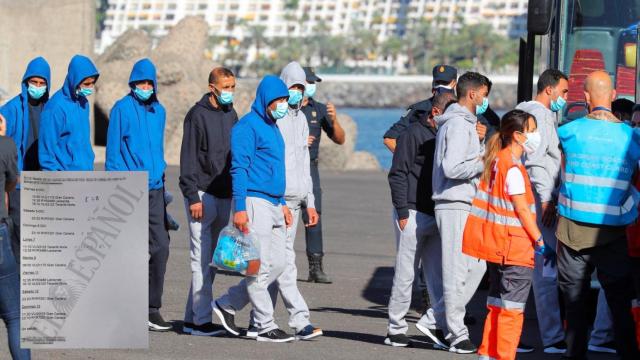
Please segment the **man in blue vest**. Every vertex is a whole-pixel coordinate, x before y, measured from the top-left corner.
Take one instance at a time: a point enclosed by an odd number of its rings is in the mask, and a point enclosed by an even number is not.
[[[16,144],[18,157],[17,164],[19,174],[23,171],[37,171],[41,169],[38,158],[38,137],[41,113],[49,98],[50,80],[50,66],[44,58],[38,57],[29,62],[21,82],[21,93],[16,96],[0,108],[0,112],[6,120],[6,136],[11,137]],[[13,224],[12,241],[12,247],[16,260],[20,263],[20,185],[18,184],[14,190],[8,193],[8,204],[9,216]]]
[[[110,171],[142,171],[148,173],[149,205],[149,269],[149,306],[148,325],[150,331],[169,331],[172,324],[165,322],[160,313],[166,267],[169,255],[169,236],[165,223],[164,180],[165,163],[163,146],[166,117],[165,109],[158,100],[157,96],[156,68],[152,62],[145,58],[135,63],[129,78],[129,92],[113,106],[110,114],[107,138],[105,170]]]
[[[611,104],[616,95],[609,74],[603,71],[595,71],[588,76],[585,83],[585,96],[590,112],[587,116],[575,120],[559,129],[558,134],[563,153],[563,173],[558,202],[559,217],[557,230],[558,246],[557,254],[559,287],[563,293],[567,324],[566,333],[567,350],[563,356],[574,359],[586,359],[588,328],[586,313],[586,299],[592,272],[596,270],[612,313],[617,351],[622,359],[640,359],[635,338],[635,327],[631,313],[631,301],[634,297],[631,274],[631,266],[627,250],[625,227],[636,220],[638,213],[637,207],[639,196],[631,181],[640,159],[640,134],[616,118],[611,111]]]

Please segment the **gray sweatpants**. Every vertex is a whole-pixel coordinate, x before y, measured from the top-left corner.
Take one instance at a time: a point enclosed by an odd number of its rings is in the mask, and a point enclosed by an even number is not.
[[[538,326],[543,346],[548,346],[564,340],[564,332],[560,312],[559,296],[557,285],[557,277],[543,277],[544,256],[536,254],[532,285],[536,307]],[[536,206],[537,222],[546,244],[556,250],[557,240],[555,233],[556,227],[547,227],[542,224],[542,217],[543,213],[538,196],[536,196]]]
[[[278,328],[274,319],[274,308],[268,288],[282,273],[286,265],[286,227],[282,210],[282,206],[272,204],[266,200],[254,197],[247,197],[247,211],[249,219],[249,226],[256,234],[259,246],[261,263],[258,275],[254,277],[246,277],[236,285],[230,288],[227,293],[215,301],[224,309],[232,313],[243,308],[251,301],[253,309],[253,318],[254,324],[258,329],[259,333],[264,333]]]
[[[211,315],[212,287],[215,276],[215,268],[210,266],[214,250],[217,244],[217,239],[221,230],[229,223],[231,199],[222,199],[200,191],[198,192],[203,208],[203,218],[197,222],[191,216],[188,202],[185,198],[185,206],[189,225],[191,270],[192,278],[185,311],[184,322],[192,323],[200,325],[213,321]]]
[[[421,317],[418,323],[430,329],[439,329],[446,330],[446,322],[444,310],[444,301],[442,295],[442,282],[441,243],[435,218],[426,214],[409,209],[409,219],[403,231],[399,230],[397,213],[394,212],[397,239],[397,252],[392,290],[388,308],[389,314],[388,333],[393,335],[407,332],[408,326],[405,317],[410,308],[413,283],[416,274],[415,270],[418,263],[422,260],[422,266],[432,307]]]
[[[449,333],[447,339],[451,345],[455,345],[461,341],[469,339],[469,332],[464,322],[464,318],[466,311],[465,307],[473,296],[484,275],[486,268],[485,261],[474,258],[462,253],[462,241],[465,224],[470,210],[450,209],[436,209],[435,213],[442,243],[442,265],[443,295],[445,307],[446,321]]]
[[[278,289],[289,314],[289,327],[298,331],[310,324],[309,320],[310,316],[309,309],[297,286],[297,268],[295,262],[295,256],[294,243],[298,224],[303,203],[303,199],[292,199],[287,201],[287,205],[292,214],[293,220],[291,227],[287,229],[287,235],[285,252],[286,262],[285,268],[277,280],[269,286],[269,291],[274,308],[276,304]]]

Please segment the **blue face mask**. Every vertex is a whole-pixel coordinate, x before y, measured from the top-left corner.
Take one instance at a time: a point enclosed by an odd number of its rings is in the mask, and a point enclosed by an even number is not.
[[[566,100],[561,96],[560,96],[555,100],[551,101],[550,107],[551,111],[555,112],[559,112],[560,111],[564,108],[566,104]]]
[[[136,86],[133,90],[134,94],[142,101],[146,101],[151,97],[154,92],[154,89],[145,90],[137,87]]]
[[[223,105],[227,105],[232,103],[233,101],[233,92],[224,91],[220,91],[220,95],[216,95],[216,97],[219,103]]]
[[[93,88],[79,88],[81,89],[77,90],[76,94],[79,96],[87,97],[93,94],[94,90]]]
[[[287,115],[288,111],[288,103],[286,102],[282,102],[278,103],[275,110],[271,110],[271,114],[274,119],[277,120],[284,118]]]
[[[29,95],[32,99],[37,100],[43,97],[46,92],[47,88],[46,84],[45,86],[38,87],[30,84],[29,83],[27,91]]]
[[[476,115],[481,115],[485,113],[488,108],[489,104],[488,98],[486,97],[482,99],[484,100],[483,101],[481,105],[476,105]]]
[[[289,89],[289,96],[288,103],[293,106],[295,106],[299,104],[303,97],[303,95],[302,91],[293,89]]]
[[[317,85],[315,84],[307,84],[305,88],[304,96],[310,98],[312,98],[315,94],[317,89]]]

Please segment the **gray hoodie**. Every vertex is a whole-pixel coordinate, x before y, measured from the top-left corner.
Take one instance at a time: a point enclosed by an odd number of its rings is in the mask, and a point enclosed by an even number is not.
[[[475,195],[479,177],[484,167],[482,159],[484,152],[484,143],[480,142],[476,130],[477,117],[464,107],[456,103],[450,106],[444,114],[435,118],[438,127],[433,173],[433,194],[432,198],[435,202],[435,209],[457,209],[468,210]]]
[[[301,200],[306,202],[307,207],[315,208],[315,199],[313,193],[313,184],[310,172],[310,158],[308,144],[309,129],[306,117],[298,105],[295,109],[290,106],[287,116],[277,121],[278,128],[279,128],[285,143],[286,190],[285,191],[285,200]],[[298,62],[291,62],[283,69],[280,77],[288,88],[296,84],[306,86],[306,76],[304,71]]]
[[[532,183],[542,203],[553,200],[557,182],[560,173],[561,161],[561,154],[557,132],[557,118],[553,112],[541,103],[536,101],[529,101],[518,104],[515,108],[527,112],[533,115],[537,121],[537,128],[540,133],[542,141],[536,152],[530,155],[526,155],[524,164],[529,174]]]

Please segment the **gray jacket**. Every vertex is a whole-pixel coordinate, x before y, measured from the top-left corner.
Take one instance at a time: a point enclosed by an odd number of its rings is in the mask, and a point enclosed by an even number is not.
[[[298,105],[296,108],[289,107],[288,114],[283,118],[277,121],[277,125],[281,133],[285,143],[285,157],[286,181],[285,200],[302,200],[306,202],[307,207],[315,208],[315,199],[313,193],[313,184],[310,172],[310,157],[308,143],[309,130],[306,117]],[[306,83],[306,76],[302,67],[296,62],[291,62],[283,69],[280,77],[288,88],[296,84],[300,84],[304,86]]]
[[[476,130],[477,117],[464,107],[456,103],[451,105],[444,114],[435,118],[438,127],[433,173],[433,194],[432,198],[435,202],[435,209],[469,209],[475,195],[479,177],[484,167],[482,157],[484,153],[484,143],[480,142]]]
[[[534,153],[530,155],[526,155],[524,163],[536,192],[540,198],[540,202],[546,202],[552,200],[555,196],[561,164],[561,154],[557,132],[557,119],[554,113],[542,104],[536,101],[529,101],[518,104],[516,108],[527,112],[533,115],[537,121],[537,128],[540,133],[542,141],[538,150]]]

